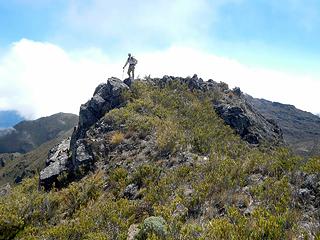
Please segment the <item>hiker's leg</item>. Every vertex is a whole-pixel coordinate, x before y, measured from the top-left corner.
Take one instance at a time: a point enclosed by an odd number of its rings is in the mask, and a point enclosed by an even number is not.
[[[132,78],[134,81],[134,70],[135,70],[133,66],[132,71]]]
[[[129,66],[127,73],[129,78],[130,78],[130,68]]]

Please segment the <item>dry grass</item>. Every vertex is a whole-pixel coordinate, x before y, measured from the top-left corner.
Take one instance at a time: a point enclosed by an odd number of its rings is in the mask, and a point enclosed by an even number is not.
[[[114,145],[117,145],[121,143],[124,139],[124,134],[120,132],[118,132],[118,131],[114,133],[111,137],[110,143]]]

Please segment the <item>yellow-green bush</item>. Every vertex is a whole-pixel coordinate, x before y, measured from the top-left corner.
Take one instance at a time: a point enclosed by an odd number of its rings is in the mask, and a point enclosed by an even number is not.
[[[117,145],[121,143],[124,139],[124,134],[120,132],[116,132],[111,136],[110,143],[116,145]]]
[[[302,170],[307,173],[312,174],[316,174],[320,173],[320,157],[314,157],[310,159],[301,167],[301,171]]]

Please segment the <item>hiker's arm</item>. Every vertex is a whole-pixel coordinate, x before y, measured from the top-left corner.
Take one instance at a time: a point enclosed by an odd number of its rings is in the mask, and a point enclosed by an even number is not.
[[[124,69],[127,65],[129,61],[129,60],[128,58],[123,68]]]

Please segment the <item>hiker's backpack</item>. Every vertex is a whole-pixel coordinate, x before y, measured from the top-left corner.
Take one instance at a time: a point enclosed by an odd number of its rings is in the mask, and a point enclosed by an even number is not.
[[[138,62],[138,60],[133,57],[131,57],[130,65],[131,64],[136,65]]]

